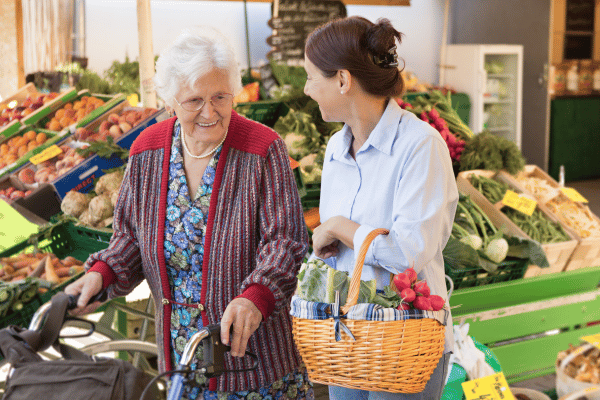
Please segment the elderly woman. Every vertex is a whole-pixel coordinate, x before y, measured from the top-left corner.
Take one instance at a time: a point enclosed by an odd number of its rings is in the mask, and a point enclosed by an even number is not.
[[[188,399],[221,397],[259,399],[263,397],[314,398],[313,391],[292,338],[289,304],[296,285],[296,275],[309,245],[299,198],[284,142],[273,130],[233,112],[233,95],[241,90],[241,77],[233,50],[224,37],[211,28],[183,32],[157,61],[155,81],[158,94],[176,116],[151,126],[141,133],[132,146],[126,173],[115,210],[114,233],[107,249],[91,255],[86,263],[87,273],[64,290],[69,294],[80,294],[76,313],[91,312],[99,303],[87,305],[90,297],[108,287],[109,298],[126,295],[146,278],[156,305],[156,336],[159,349],[159,370],[176,369],[183,349],[190,336],[204,326],[221,323],[221,341],[231,345],[230,357],[226,357],[226,370],[249,368],[253,362],[244,356],[246,349],[258,356],[258,369],[248,372],[228,373],[210,381],[207,390],[203,374],[186,384],[185,395]]]

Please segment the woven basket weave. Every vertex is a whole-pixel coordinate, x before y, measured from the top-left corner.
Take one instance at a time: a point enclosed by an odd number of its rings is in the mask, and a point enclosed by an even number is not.
[[[312,382],[370,391],[382,391],[396,393],[418,393],[423,391],[444,350],[445,326],[434,319],[427,318],[390,321],[344,320],[344,324],[349,328],[356,340],[352,340],[345,334],[340,342],[335,340],[333,319],[321,320],[305,319],[293,317],[293,331],[294,339]],[[351,279],[347,304],[341,309],[344,315],[357,302],[362,269],[369,245],[377,235],[390,233],[384,229],[376,229],[367,236],[361,247]]]

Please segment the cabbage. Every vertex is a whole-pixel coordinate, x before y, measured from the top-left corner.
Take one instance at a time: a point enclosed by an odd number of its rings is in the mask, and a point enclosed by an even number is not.
[[[315,259],[303,264],[298,275],[298,281],[297,292],[298,296],[307,301],[330,303],[335,303],[335,291],[340,291],[340,305],[344,305],[347,301],[350,279],[347,272],[337,270],[330,267],[321,260]],[[376,280],[361,281],[358,300],[359,303],[368,303],[372,302],[376,292]]]

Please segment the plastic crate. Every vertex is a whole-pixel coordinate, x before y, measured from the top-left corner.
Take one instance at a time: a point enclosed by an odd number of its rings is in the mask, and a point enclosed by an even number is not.
[[[284,116],[289,112],[289,108],[282,101],[268,100],[264,100],[262,101],[238,103],[235,107],[235,111],[243,115],[247,118],[261,123],[272,128],[280,116]]]
[[[490,273],[481,268],[471,268],[453,269],[445,263],[445,272],[452,280],[454,284],[454,290],[462,288],[472,287],[514,280],[523,278],[528,266],[525,260],[521,259],[507,259],[500,263],[495,273]]]
[[[97,251],[104,249],[108,246],[112,233],[76,226],[71,223],[64,223],[53,228],[49,239],[44,239],[40,234],[38,246],[39,250],[46,253],[53,253],[61,259],[66,257],[71,256],[81,261],[85,261],[89,255]],[[79,276],[76,276],[33,298],[20,312],[11,314],[0,320],[0,329],[12,324],[27,327],[34,313],[41,305],[50,300],[53,295],[60,291]],[[0,257],[9,257],[22,252],[28,253],[33,252],[34,246],[26,240],[4,251],[0,252]]]

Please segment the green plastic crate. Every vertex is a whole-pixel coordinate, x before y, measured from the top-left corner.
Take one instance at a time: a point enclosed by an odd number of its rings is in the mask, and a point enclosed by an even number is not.
[[[280,116],[284,116],[289,112],[289,108],[282,101],[268,100],[264,100],[262,101],[238,103],[235,107],[236,112],[243,115],[247,118],[261,123],[272,128]]]
[[[49,239],[44,239],[40,234],[38,246],[39,250],[46,253],[53,253],[61,259],[71,256],[81,261],[85,261],[89,255],[100,250],[107,248],[112,234],[107,232],[81,227],[74,226],[72,223],[64,223],[53,228]],[[19,312],[7,316],[0,320],[0,329],[10,325],[27,326],[36,310],[43,304],[50,300],[52,296],[60,291],[79,276],[76,276],[36,297]],[[22,252],[29,253],[34,251],[34,246],[26,240],[6,250],[0,252],[0,257],[9,257]]]
[[[525,260],[521,259],[507,259],[500,263],[495,273],[490,273],[481,268],[470,268],[454,269],[445,263],[445,272],[452,280],[454,284],[454,290],[458,289],[514,280],[523,278],[528,266]]]

